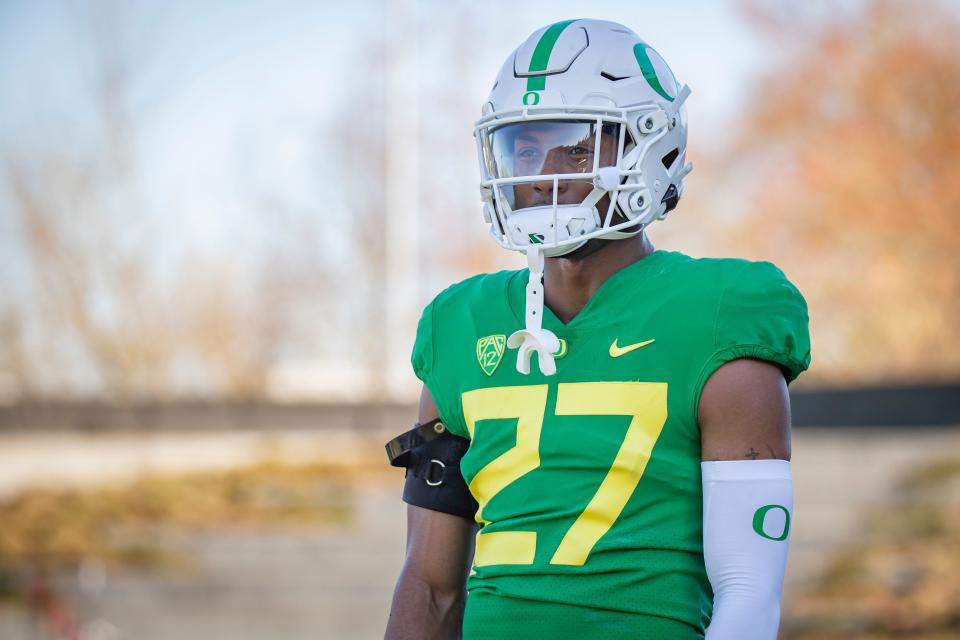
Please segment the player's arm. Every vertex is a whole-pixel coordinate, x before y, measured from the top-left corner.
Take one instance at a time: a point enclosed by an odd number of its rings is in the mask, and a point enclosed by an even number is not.
[[[408,504],[407,513],[407,536],[406,557],[395,590],[384,640],[430,639],[447,640],[461,637],[462,618],[466,598],[465,581],[472,562],[476,524],[466,518]],[[438,411],[425,385],[421,394],[418,421],[424,423],[437,418]]]
[[[716,461],[776,459],[787,461],[791,460],[790,401],[787,386],[782,370],[775,364],[761,360],[741,358],[729,362],[718,368],[705,383],[700,399],[698,420],[701,433],[702,461]]]
[[[706,633],[706,640],[772,640],[776,638],[780,614],[780,599],[786,564],[789,527],[793,506],[792,484],[789,461],[791,456],[789,395],[783,371],[774,363],[751,359],[735,359],[719,367],[705,383],[699,402],[698,419],[701,430],[704,501],[704,558],[708,576],[714,591],[713,617]]]

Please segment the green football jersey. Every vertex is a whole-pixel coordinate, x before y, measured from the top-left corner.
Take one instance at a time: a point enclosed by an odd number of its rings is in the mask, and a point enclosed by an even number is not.
[[[774,264],[736,259],[694,259],[681,253],[659,250],[611,275],[572,320],[565,325],[545,306],[542,325],[562,339],[554,376],[543,376],[534,360],[529,376],[516,371],[516,351],[505,348],[506,336],[523,327],[528,269],[479,275],[445,289],[426,307],[419,324],[412,356],[413,369],[429,390],[449,431],[472,440],[460,466],[478,505],[478,532],[464,618],[464,640],[496,639],[575,638],[683,640],[702,637],[712,611],[712,592],[704,567],[702,538],[701,445],[697,420],[699,396],[706,379],[723,363],[742,356],[778,363],[792,382],[810,363],[807,305],[799,292]]]

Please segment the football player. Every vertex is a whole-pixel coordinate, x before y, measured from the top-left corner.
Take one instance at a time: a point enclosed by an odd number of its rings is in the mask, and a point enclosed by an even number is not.
[[[643,229],[676,207],[691,166],[685,162],[687,121],[684,103],[690,94],[654,49],[622,24],[574,19],[540,28],[506,59],[476,125],[484,218],[499,245],[526,254],[527,269],[478,275],[446,288],[423,310],[413,350],[412,367],[423,383],[417,427],[387,445],[393,463],[408,468],[403,500],[409,503],[407,552],[387,627],[387,638],[533,639],[772,640],[776,637],[793,506],[788,385],[811,363],[805,299],[774,264],[737,259],[701,259],[653,247]]]

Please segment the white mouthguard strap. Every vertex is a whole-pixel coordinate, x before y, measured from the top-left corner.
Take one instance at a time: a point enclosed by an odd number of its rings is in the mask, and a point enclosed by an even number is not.
[[[518,348],[516,368],[519,372],[525,375],[530,373],[530,359],[535,351],[538,356],[538,363],[543,375],[552,375],[557,371],[553,354],[560,350],[560,341],[553,332],[542,328],[542,318],[544,306],[544,294],[542,280],[544,264],[544,256],[538,245],[530,245],[526,249],[529,271],[529,279],[526,287],[525,328],[514,332],[507,340],[507,348]]]

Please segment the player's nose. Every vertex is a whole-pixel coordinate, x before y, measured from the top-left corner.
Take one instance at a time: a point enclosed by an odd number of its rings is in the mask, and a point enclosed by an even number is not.
[[[552,198],[554,183],[554,179],[545,179],[534,182],[533,185],[534,190],[540,195],[548,195]],[[560,179],[557,183],[557,189],[558,195],[563,193],[566,191],[567,187],[566,181]],[[554,172],[545,166],[544,169],[544,175],[549,175]]]

